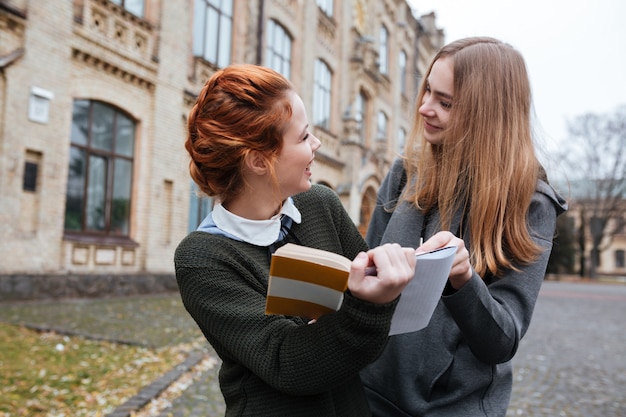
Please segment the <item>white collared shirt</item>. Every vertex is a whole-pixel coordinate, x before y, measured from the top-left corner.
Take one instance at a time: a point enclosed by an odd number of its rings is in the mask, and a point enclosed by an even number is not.
[[[283,205],[280,213],[267,220],[252,220],[241,217],[234,214],[225,209],[220,203],[216,204],[211,214],[215,226],[222,231],[240,240],[259,246],[268,246],[277,241],[281,230],[281,220],[283,216],[288,216],[294,222],[299,224],[301,221],[301,214],[294,204],[291,198],[288,198]],[[199,230],[203,229],[201,224]]]

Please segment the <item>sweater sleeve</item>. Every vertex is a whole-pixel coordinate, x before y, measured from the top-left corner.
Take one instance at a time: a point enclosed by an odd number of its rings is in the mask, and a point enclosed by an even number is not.
[[[483,362],[495,364],[504,362],[512,359],[518,348],[521,339],[528,329],[541,285],[543,281],[552,245],[552,240],[556,225],[556,217],[559,212],[553,201],[543,194],[537,193],[530,206],[528,218],[531,235],[536,243],[544,249],[532,264],[518,266],[518,271],[510,270],[501,278],[488,285],[474,272],[471,280],[458,291],[444,291],[443,301],[466,339],[474,355]]]

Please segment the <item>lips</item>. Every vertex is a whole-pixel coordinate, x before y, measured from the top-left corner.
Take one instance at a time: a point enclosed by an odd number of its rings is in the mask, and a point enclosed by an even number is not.
[[[433,125],[429,123],[425,120],[424,121],[424,126],[426,130],[432,131],[436,131],[441,130],[441,128],[437,126]]]

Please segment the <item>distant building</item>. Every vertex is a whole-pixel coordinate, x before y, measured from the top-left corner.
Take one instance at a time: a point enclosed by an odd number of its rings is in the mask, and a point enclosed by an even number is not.
[[[183,147],[186,117],[204,82],[219,68],[237,62],[256,63],[277,69],[291,80],[304,101],[315,134],[323,143],[317,154],[314,181],[328,185],[337,191],[355,223],[365,231],[378,187],[409,132],[414,112],[414,100],[420,78],[432,56],[443,43],[443,31],[436,27],[434,13],[416,18],[405,0],[218,0],[60,0],[50,1],[0,0],[0,5],[0,237],[0,298],[30,297],[49,280],[56,280],[58,295],[92,295],[102,292],[123,292],[137,281],[153,289],[172,276],[174,248],[211,208],[211,200],[198,197],[187,172],[188,158]],[[92,282],[89,289],[77,282]]]
[[[605,198],[607,185],[599,181],[587,180],[577,180],[569,182],[556,182],[555,186],[567,200],[569,208],[565,215],[567,219],[567,224],[575,241],[573,245],[576,251],[575,273],[579,274],[583,271],[587,276],[590,270],[592,260],[595,256],[596,271],[598,276],[611,276],[626,277],[626,192],[617,193],[615,197],[610,199]],[[602,222],[606,222],[604,237],[600,240],[599,253],[595,254],[592,251],[594,235]],[[584,242],[584,252],[581,252],[581,241]],[[624,190],[623,181],[620,189]],[[616,180],[618,184],[621,180]],[[584,259],[581,265],[583,255]]]

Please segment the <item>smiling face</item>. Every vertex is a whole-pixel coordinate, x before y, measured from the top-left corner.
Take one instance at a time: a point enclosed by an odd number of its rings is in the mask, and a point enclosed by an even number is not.
[[[445,130],[448,125],[450,110],[454,92],[453,83],[453,65],[452,58],[445,57],[437,60],[433,65],[427,80],[426,90],[419,108],[419,114],[424,118],[424,137],[430,144],[437,145],[443,143]]]
[[[284,132],[282,147],[275,166],[275,170],[283,199],[284,198],[310,189],[311,166],[315,156],[315,152],[321,145],[320,141],[308,131],[309,125],[303,102],[294,91],[287,92],[292,109],[292,115]]]

